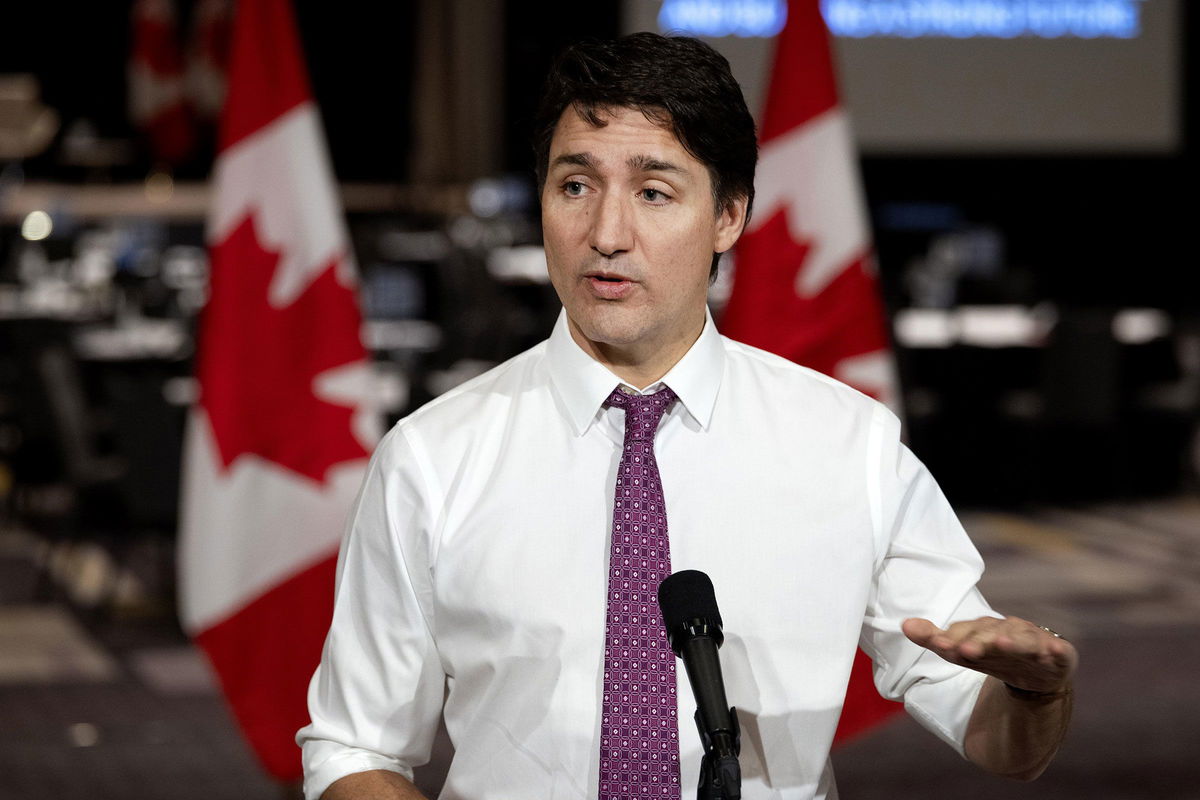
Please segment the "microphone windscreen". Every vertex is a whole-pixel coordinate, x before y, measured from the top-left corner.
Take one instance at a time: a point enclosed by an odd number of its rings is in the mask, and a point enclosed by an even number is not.
[[[692,620],[700,619],[721,628],[723,624],[717,606],[713,585],[707,573],[694,570],[684,570],[672,574],[661,582],[658,591],[659,603],[666,628],[671,631],[680,625],[688,625]]]

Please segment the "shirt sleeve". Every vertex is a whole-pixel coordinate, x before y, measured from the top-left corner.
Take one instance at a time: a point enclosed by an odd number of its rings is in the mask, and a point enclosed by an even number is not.
[[[320,663],[309,686],[308,700],[311,723],[296,734],[302,749],[305,797],[317,799],[335,780],[352,773],[376,769],[392,770],[412,779],[412,768],[428,761],[444,697],[445,675],[433,640],[429,546],[430,517],[422,473],[401,427],[395,428],[384,438],[372,459],[349,520],[338,558],[334,613]]]
[[[952,664],[906,639],[899,626],[908,617],[925,617],[944,629],[952,622],[996,615],[976,587],[983,570],[983,562],[931,474],[899,439],[899,421],[881,405],[875,410],[868,446],[868,482],[872,517],[876,528],[876,569],[859,645],[874,660],[874,679],[880,694],[890,699],[903,701],[910,715],[961,753],[967,724],[986,675]]]

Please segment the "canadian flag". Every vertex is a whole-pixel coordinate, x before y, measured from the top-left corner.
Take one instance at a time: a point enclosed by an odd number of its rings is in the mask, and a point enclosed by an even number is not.
[[[188,48],[186,79],[188,93],[197,116],[205,120],[217,120],[223,107],[226,87],[226,73],[233,6],[232,0],[198,0],[193,10],[192,28]]]
[[[732,291],[722,318],[722,332],[730,337],[770,351],[841,380],[895,407],[898,401],[894,364],[877,284],[873,253],[848,120],[839,103],[828,35],[817,0],[789,0],[787,24],[778,36],[766,107],[761,127],[754,215],[738,245]],[[903,707],[880,697],[873,686],[870,661],[861,651],[857,654],[837,735],[842,740],[886,718]]]
[[[789,0],[787,23],[778,37],[767,103],[761,126],[754,215],[737,248],[735,282],[721,322],[725,334],[823,372],[894,406],[897,401],[895,372],[886,327],[886,317],[878,292],[874,259],[849,122],[839,103],[827,31],[816,0]]]
[[[377,435],[377,415],[369,403],[369,374],[355,294],[355,265],[288,0],[242,0],[234,17],[229,89],[221,123],[208,234],[211,266],[211,294],[199,328],[197,362],[200,398],[191,415],[185,448],[180,560],[181,622],[212,662],[238,723],[266,769],[279,780],[292,781],[302,774],[294,733],[307,722],[306,690],[331,619],[336,552],[345,520]]]
[[[196,141],[191,109],[185,91],[183,66],[178,37],[174,0],[136,0],[132,10],[132,42],[128,70],[129,112],[134,123],[145,132],[155,161],[173,165],[180,164],[192,154]]]

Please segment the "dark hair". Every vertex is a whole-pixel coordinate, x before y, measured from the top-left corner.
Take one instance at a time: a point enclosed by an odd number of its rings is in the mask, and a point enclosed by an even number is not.
[[[676,36],[666,37],[644,31],[609,41],[588,40],[568,47],[551,67],[534,123],[535,165],[539,195],[547,177],[551,139],[561,115],[570,106],[591,125],[605,126],[604,112],[627,107],[641,111],[648,119],[670,130],[683,147],[709,169],[717,215],[728,208],[736,198],[747,198],[747,221],[752,207],[757,146],[754,122],[726,59],[710,46],[694,38]],[[715,276],[720,254],[714,255],[711,275]]]

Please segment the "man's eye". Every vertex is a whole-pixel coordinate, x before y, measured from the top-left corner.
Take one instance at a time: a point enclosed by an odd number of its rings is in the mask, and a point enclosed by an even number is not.
[[[566,194],[570,196],[577,196],[583,193],[585,187],[581,182],[575,181],[569,181],[564,184],[563,189]]]
[[[649,202],[656,203],[664,201],[668,199],[666,194],[656,189],[650,188],[646,188],[641,191],[643,198],[644,199]]]

